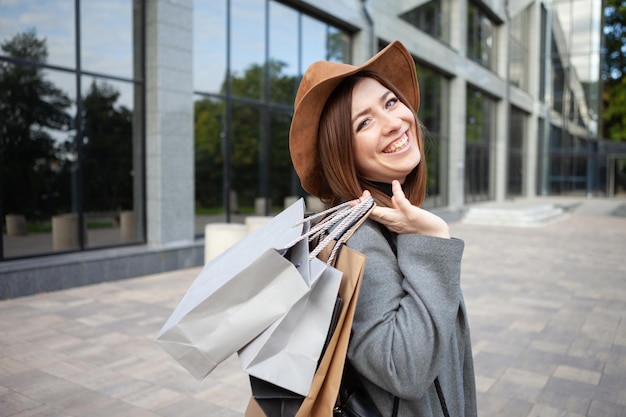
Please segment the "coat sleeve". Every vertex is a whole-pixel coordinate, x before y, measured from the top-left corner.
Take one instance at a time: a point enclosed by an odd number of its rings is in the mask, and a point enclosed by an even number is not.
[[[421,398],[441,371],[442,360],[449,354],[462,297],[460,285],[460,269],[464,243],[457,239],[446,239],[414,234],[405,234],[397,236],[397,259],[376,223],[368,219],[356,232],[347,245],[367,255],[367,259],[353,324],[348,356],[350,361],[360,374],[371,382],[394,395],[407,400],[415,400]]]

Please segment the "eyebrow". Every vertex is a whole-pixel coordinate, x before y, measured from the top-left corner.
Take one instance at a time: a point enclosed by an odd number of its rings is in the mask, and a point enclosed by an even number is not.
[[[365,114],[369,113],[371,110],[370,106],[366,108],[357,114],[351,119],[351,123],[353,123],[360,117]],[[379,101],[383,102],[386,100],[387,96],[395,94],[390,90],[388,90],[380,97]]]

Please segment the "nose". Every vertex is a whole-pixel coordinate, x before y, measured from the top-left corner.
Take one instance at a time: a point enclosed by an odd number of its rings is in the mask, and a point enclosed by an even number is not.
[[[396,115],[392,113],[384,113],[381,117],[382,127],[384,133],[387,134],[395,132],[402,128],[402,119]]]

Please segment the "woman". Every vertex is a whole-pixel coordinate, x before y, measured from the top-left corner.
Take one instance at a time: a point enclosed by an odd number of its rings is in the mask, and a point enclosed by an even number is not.
[[[293,163],[305,190],[332,206],[371,193],[377,204],[369,218],[352,236],[347,244],[368,256],[356,310],[348,352],[348,359],[382,416],[441,416],[468,417],[476,415],[476,398],[469,329],[460,284],[460,268],[464,244],[461,240],[451,239],[448,226],[441,218],[421,208],[426,188],[426,170],[421,129],[416,113],[419,107],[419,88],[413,59],[404,46],[396,40],[361,67],[323,61],[312,64],[304,75],[297,94],[290,136],[290,149]]]

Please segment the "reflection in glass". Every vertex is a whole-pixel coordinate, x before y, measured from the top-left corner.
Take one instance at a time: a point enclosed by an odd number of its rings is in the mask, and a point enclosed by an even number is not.
[[[494,70],[496,62],[495,55],[496,46],[495,43],[495,24],[475,5],[470,3],[468,6],[468,28],[467,43],[468,57],[474,60],[489,69]]]
[[[508,162],[507,195],[511,197],[516,196],[521,196],[523,191],[524,149],[524,139],[526,130],[525,113],[516,107],[511,107],[508,155],[509,153]]]
[[[45,62],[49,64],[72,68],[76,67],[75,59],[74,0],[55,0],[54,2],[45,0],[15,1],[0,0],[0,44],[3,44],[21,33],[30,33],[46,43],[46,59],[38,62]],[[5,52],[1,54],[6,56]]]
[[[196,96],[194,104],[195,174],[195,200],[197,220],[196,234],[204,234],[204,224],[208,223],[208,216],[221,215],[220,221],[224,221],[223,213],[224,209],[223,197],[224,177],[224,116],[225,108],[222,100]]]
[[[293,35],[298,33],[298,13],[294,10],[274,1],[270,2],[269,30],[270,42],[269,47],[270,51],[269,72],[270,88],[269,90],[271,102],[287,104],[291,105],[294,101],[297,86],[296,81],[298,77],[298,37]]]
[[[203,1],[194,1],[193,8],[194,29],[193,36],[193,54],[194,90],[209,93],[225,92],[224,88],[226,72],[226,0],[217,0]]]
[[[512,84],[521,88],[527,91],[529,86],[528,75],[530,72],[528,67],[529,57],[529,31],[531,16],[531,9],[530,7],[517,15],[511,20],[510,27],[510,58],[509,62],[510,74],[510,80]]]
[[[262,112],[260,107],[237,103],[233,103],[232,111],[231,156],[231,176],[232,192],[236,193],[240,213],[254,213],[255,199],[260,197],[260,183],[264,180],[259,176],[261,160],[260,156]]]
[[[278,110],[271,111],[270,134],[270,180],[271,200],[276,209],[280,209],[286,196],[298,195],[296,187],[299,182],[291,166],[288,142],[288,135],[291,118],[290,113]]]
[[[278,1],[230,0],[230,16],[226,16],[226,0],[211,2],[195,2],[194,61],[194,90],[198,94],[195,105],[196,193],[196,233],[202,234],[202,225],[209,220],[226,217],[226,221],[243,221],[243,214],[271,214],[283,208],[285,197],[304,194],[291,165],[288,146],[288,137],[294,98],[301,74],[313,61],[328,60],[344,62],[349,60],[350,40],[349,35],[335,27],[306,15]],[[230,57],[230,87],[231,96],[227,98],[224,78],[227,56]],[[224,190],[229,187],[229,201],[224,201]],[[231,23],[230,34],[226,33],[226,21]],[[220,50],[227,43],[231,50]],[[225,213],[227,202],[232,213]]]
[[[257,0],[231,0],[231,22],[232,26],[231,37],[231,73],[234,78],[246,78],[245,85],[236,85],[233,79],[233,95],[239,97],[259,99],[264,96],[265,30],[265,3]]]
[[[320,21],[303,15],[302,20],[302,60],[301,67],[302,73],[312,63],[319,60],[326,60],[334,62],[349,62],[350,56],[349,52],[350,48],[350,40],[348,34],[337,28]]]
[[[563,101],[565,93],[565,70],[555,41],[553,39],[552,46],[552,98],[553,96],[552,108],[559,113],[562,113],[564,109],[564,105]]]
[[[122,77],[133,78],[133,0],[90,0],[81,2],[81,64],[83,70]]]
[[[142,238],[135,231],[133,204],[133,106],[134,102],[132,84],[90,77],[84,77],[82,81],[83,129],[83,205],[85,222],[88,234],[87,245],[91,247],[133,242]]]
[[[468,88],[467,93],[466,148],[465,175],[465,202],[487,201],[490,197],[490,146],[492,142],[495,116],[495,101],[480,91],[473,88]]]
[[[444,42],[449,44],[450,40],[450,0],[431,0],[422,5],[408,11],[399,16],[399,17],[415,27]]]
[[[445,205],[445,173],[447,169],[447,153],[448,136],[447,132],[448,82],[442,75],[424,66],[418,66],[418,75],[420,86],[420,107],[418,115],[425,128],[425,136],[424,141],[428,173],[428,183],[426,204],[430,207]]]
[[[13,100],[0,102],[0,115],[2,182],[1,204],[4,215],[20,216],[24,228],[23,233],[8,235],[9,230],[5,230],[3,245],[5,259],[53,251],[52,220],[54,216],[76,212],[76,195],[75,191],[77,154],[74,144],[73,122],[75,113],[73,76],[63,72],[47,71],[35,67],[17,66],[0,61],[0,90]],[[46,43],[28,35],[14,38],[13,42],[28,44],[29,54],[40,54]],[[78,244],[78,234],[70,234],[69,239],[72,247],[54,248],[58,250],[75,249]]]

